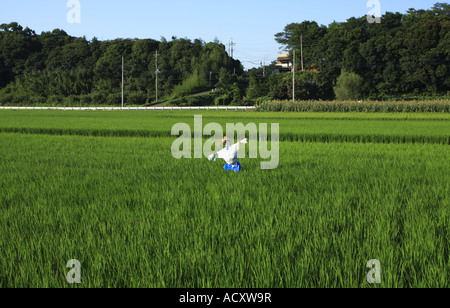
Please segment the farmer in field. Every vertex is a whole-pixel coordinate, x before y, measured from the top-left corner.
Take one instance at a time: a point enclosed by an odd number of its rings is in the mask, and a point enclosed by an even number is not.
[[[222,138],[222,143],[224,148],[220,151],[209,156],[208,158],[211,162],[212,159],[216,160],[217,157],[222,159],[227,163],[223,166],[225,170],[239,172],[241,171],[241,164],[237,161],[238,157],[238,152],[240,148],[240,144],[244,144],[248,143],[247,138],[233,145],[229,144],[227,137]]]

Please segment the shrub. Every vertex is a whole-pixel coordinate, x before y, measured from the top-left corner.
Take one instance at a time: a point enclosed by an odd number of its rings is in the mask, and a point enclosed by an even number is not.
[[[215,98],[214,103],[216,106],[220,106],[223,105],[221,106],[227,105],[228,101],[228,96],[227,94],[223,94]]]
[[[134,92],[128,93],[125,97],[125,104],[128,105],[144,105],[146,102],[147,98],[147,94],[143,92],[139,91],[140,92]]]
[[[91,100],[91,104],[94,105],[102,105],[106,104],[106,102],[107,98],[105,94],[100,92],[93,92],[95,93],[91,93],[89,96]]]
[[[363,78],[353,72],[349,72],[343,71],[337,80],[336,86],[334,88],[335,95],[338,100],[357,100],[362,99],[363,95],[363,86],[364,82]]]
[[[12,98],[13,95],[11,94],[4,94],[0,95],[0,106],[7,106],[11,104]]]
[[[121,104],[121,93],[111,93],[107,95],[106,100],[106,105],[111,106],[120,106]]]
[[[62,98],[62,97],[56,95],[52,95],[47,98],[46,103],[47,105],[53,107],[57,107],[61,106]]]

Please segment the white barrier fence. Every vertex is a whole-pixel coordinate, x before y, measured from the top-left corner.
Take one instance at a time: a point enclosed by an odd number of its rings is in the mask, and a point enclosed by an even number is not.
[[[248,110],[252,110],[257,107],[238,107],[234,106],[222,107],[122,107],[61,107],[4,107],[0,106],[0,110],[49,110],[86,111],[98,111],[105,110],[103,111],[111,110],[109,111],[118,110],[128,111],[137,110],[147,110],[151,111],[162,110],[174,111],[189,110],[224,110],[229,111]]]

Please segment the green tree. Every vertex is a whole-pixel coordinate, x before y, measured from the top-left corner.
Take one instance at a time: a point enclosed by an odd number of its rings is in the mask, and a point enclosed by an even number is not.
[[[268,89],[266,85],[266,78],[260,77],[259,79],[255,76],[251,76],[249,82],[249,86],[246,93],[248,99],[255,99],[261,97],[267,96],[268,92]]]
[[[284,49],[290,51],[294,49],[300,53],[302,43],[303,43],[304,61],[304,65],[308,67],[316,67],[318,64],[321,57],[322,53],[319,47],[319,43],[327,33],[327,27],[323,25],[319,26],[316,21],[305,21],[301,23],[293,23],[289,24],[285,27],[284,31],[276,34],[275,39],[278,43],[284,47]]]
[[[13,23],[0,25],[0,58],[2,59],[3,69],[2,79],[4,84],[11,82],[15,76],[21,73],[26,69],[25,64],[28,58],[37,51],[39,50],[39,42],[35,32],[27,27],[25,29],[17,23]]]
[[[122,57],[124,57],[128,60],[131,53],[134,41],[129,39],[126,40],[120,39],[108,42],[106,51],[97,62],[95,68],[95,83],[98,90],[103,91],[110,91],[113,89],[118,89],[115,91],[119,91],[121,82],[121,75]]]
[[[199,60],[200,70],[209,74],[211,73],[212,81],[214,84],[218,81],[217,77],[221,69],[222,68],[226,68],[228,64],[228,56],[224,45],[217,42],[212,43],[208,43],[203,46]]]
[[[47,63],[46,68],[52,70],[61,70],[66,71],[78,69],[91,69],[88,66],[92,64],[90,61],[91,55],[91,50],[88,41],[84,38],[78,38],[65,45],[61,47],[57,47],[50,52],[47,59]]]
[[[358,100],[363,98],[363,88],[364,80],[360,76],[355,73],[351,72],[343,71],[337,80],[336,85],[334,88],[335,93],[338,100]]]

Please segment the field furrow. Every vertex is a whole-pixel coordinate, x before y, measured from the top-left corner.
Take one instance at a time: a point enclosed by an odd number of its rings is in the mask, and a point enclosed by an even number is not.
[[[101,287],[280,287],[368,287],[366,261],[376,259],[382,263],[382,287],[448,287],[449,260],[450,184],[449,147],[429,140],[403,144],[350,143],[280,142],[280,164],[275,170],[260,170],[261,159],[241,158],[243,169],[239,174],[223,172],[222,162],[210,162],[205,159],[174,159],[170,148],[176,137],[167,135],[167,117],[146,124],[165,139],[135,134],[109,135],[122,138],[96,138],[94,134],[78,135],[70,132],[119,132],[123,130],[102,114],[85,128],[58,118],[33,122],[38,116],[32,115],[26,132],[18,130],[13,135],[5,130],[0,135],[0,262],[0,287],[66,287],[67,261],[75,258],[82,263],[82,286]],[[435,122],[442,136],[424,135],[428,138],[442,138],[448,121],[411,121],[423,129]],[[291,122],[280,120],[281,136],[297,136]],[[141,115],[128,115],[124,131],[136,129]],[[14,131],[13,121],[0,123]],[[180,119],[193,124],[189,114]],[[397,138],[399,132],[393,132],[385,138]],[[416,138],[412,134],[398,138]],[[338,119],[329,122],[343,125]]]

